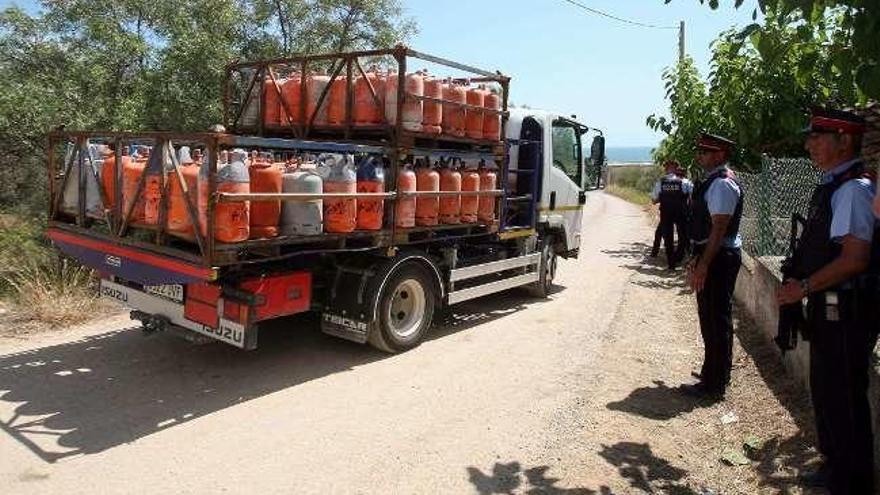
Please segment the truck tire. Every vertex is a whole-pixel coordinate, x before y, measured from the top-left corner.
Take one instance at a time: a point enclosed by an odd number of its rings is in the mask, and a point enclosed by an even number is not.
[[[553,244],[553,240],[550,236],[543,240],[541,251],[541,260],[539,266],[539,280],[531,286],[531,292],[535,297],[544,298],[548,297],[552,288],[557,265],[557,256]]]
[[[377,305],[377,315],[371,326],[368,339],[372,346],[384,352],[396,353],[412,349],[420,344],[431,325],[436,303],[435,284],[427,270],[416,262],[406,262],[395,269],[382,286]]]

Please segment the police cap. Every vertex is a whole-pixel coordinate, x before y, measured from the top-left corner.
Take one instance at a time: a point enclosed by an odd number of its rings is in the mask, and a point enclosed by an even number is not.
[[[846,134],[863,134],[866,129],[866,122],[864,118],[851,112],[833,109],[813,108],[811,114],[810,125],[802,131],[805,133],[823,133]]]
[[[731,151],[735,145],[733,141],[724,137],[707,133],[702,133],[699,138],[697,144],[697,150],[720,151]]]

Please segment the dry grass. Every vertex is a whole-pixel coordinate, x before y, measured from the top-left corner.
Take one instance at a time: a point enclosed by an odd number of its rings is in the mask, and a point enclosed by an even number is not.
[[[47,243],[43,236],[44,226],[38,219],[0,213],[0,316],[0,333],[17,334],[41,327],[58,327],[83,322],[105,313],[95,287],[95,278],[92,271],[61,255]]]
[[[3,275],[4,283],[11,288],[12,310],[16,314],[17,320],[29,320],[46,324],[55,327],[78,323],[91,319],[103,312],[101,303],[93,282],[94,278],[91,271],[69,260],[51,257],[43,260],[31,260],[20,266],[18,270]]]

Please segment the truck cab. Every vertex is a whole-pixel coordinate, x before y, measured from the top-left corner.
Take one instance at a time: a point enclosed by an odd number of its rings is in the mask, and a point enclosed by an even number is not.
[[[509,159],[508,188],[518,195],[532,193],[535,199],[534,207],[536,228],[542,237],[552,237],[555,253],[565,257],[576,257],[580,246],[583,207],[586,201],[586,192],[591,186],[588,179],[588,168],[592,163],[599,167],[604,161],[604,139],[599,131],[592,129],[570,117],[546,111],[522,108],[511,108],[506,135],[509,146]],[[599,132],[594,136],[589,152],[585,151],[585,141],[589,132]]]

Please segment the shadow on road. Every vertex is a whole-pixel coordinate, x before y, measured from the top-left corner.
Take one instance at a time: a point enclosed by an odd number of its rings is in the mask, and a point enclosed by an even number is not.
[[[634,277],[630,282],[639,286],[654,289],[679,289],[679,294],[689,293],[686,283],[686,271],[681,267],[675,270],[668,270],[664,254],[653,258],[648,255],[651,246],[642,242],[632,242],[613,250],[603,250],[602,253],[612,258],[632,261],[621,266],[646,277]]]
[[[611,446],[603,446],[599,454],[608,462],[618,468],[620,475],[628,481],[631,487],[639,489],[647,493],[663,493],[677,495],[694,495],[698,493],[681,482],[689,472],[685,470],[674,466],[668,461],[655,455],[647,443],[619,442]]]
[[[584,488],[564,488],[556,486],[560,479],[547,477],[550,467],[545,465],[524,469],[519,462],[514,461],[507,463],[495,463],[490,474],[483,473],[478,467],[467,467],[469,480],[480,495],[488,495],[522,493],[533,495],[578,495],[611,494],[610,490],[604,486],[599,492]]]
[[[654,386],[638,388],[634,390],[625,398],[619,401],[609,403],[605,406],[610,410],[619,411],[644,417],[649,419],[665,421],[692,411],[696,408],[710,406],[712,402],[697,399],[686,395],[682,392],[680,387],[670,388],[662,380],[654,381]]]
[[[224,344],[192,345],[184,341],[159,334],[146,337],[135,327],[87,337],[79,340],[0,357],[0,428],[46,462],[54,462],[70,456],[97,453],[265,395],[376,361],[394,357],[364,346],[327,336],[319,332],[317,315],[308,314],[269,323],[260,330],[260,348],[247,353]],[[441,338],[511,314],[543,302],[518,291],[510,291],[458,305],[446,320],[438,323],[429,335],[430,339]]]
[[[686,485],[687,471],[674,466],[667,460],[656,456],[648,444],[629,442],[619,442],[613,445],[603,445],[598,455],[617,469],[620,476],[628,482],[630,486],[645,493],[662,493],[680,495],[696,495],[697,493]],[[495,463],[490,472],[486,473],[474,466],[467,468],[469,480],[480,495],[524,493],[532,495],[544,494],[549,495],[610,495],[613,491],[607,486],[603,485],[596,489],[582,488],[565,488],[557,486],[561,479],[547,476],[551,468],[545,465],[526,468],[519,462],[513,461],[508,463]]]

